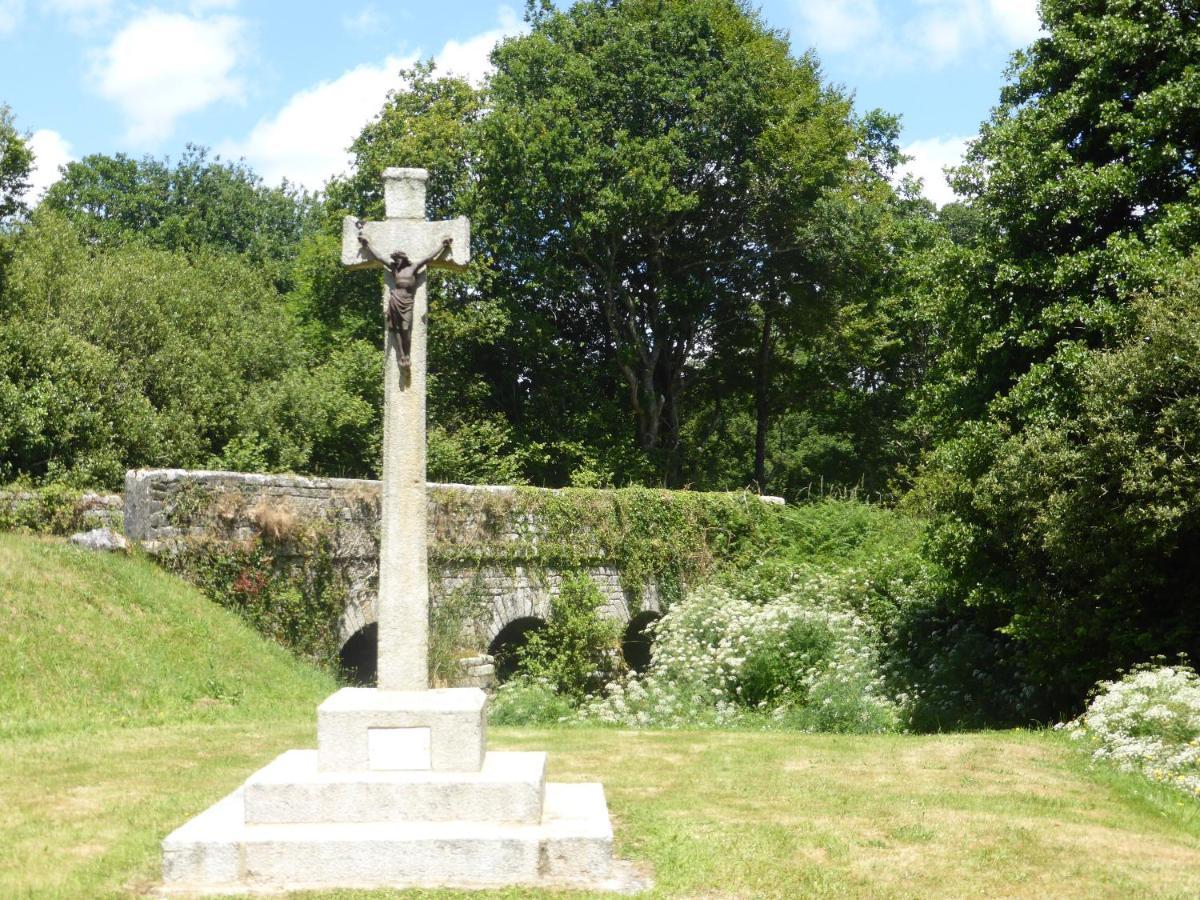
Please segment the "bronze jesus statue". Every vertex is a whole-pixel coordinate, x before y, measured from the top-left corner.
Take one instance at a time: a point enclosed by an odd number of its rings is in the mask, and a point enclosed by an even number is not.
[[[386,317],[389,330],[399,336],[398,363],[403,368],[410,368],[410,358],[414,300],[418,278],[430,263],[450,250],[452,243],[450,238],[444,239],[439,249],[425,259],[415,263],[402,251],[397,251],[386,257],[375,250],[362,232],[362,221],[358,223],[360,245],[367,254],[385,265],[392,274],[392,284],[390,288]]]

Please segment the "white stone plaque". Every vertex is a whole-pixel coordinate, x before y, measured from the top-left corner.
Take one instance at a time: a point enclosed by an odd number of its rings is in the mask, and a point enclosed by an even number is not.
[[[367,729],[369,769],[374,770],[431,770],[431,729],[427,727],[409,728],[371,728]]]

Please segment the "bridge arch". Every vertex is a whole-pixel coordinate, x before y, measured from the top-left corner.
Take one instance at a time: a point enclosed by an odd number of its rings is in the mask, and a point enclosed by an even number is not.
[[[455,591],[467,589],[479,591],[482,601],[477,615],[464,626],[481,653],[497,643],[511,644],[513,636],[526,634],[525,626],[519,624],[533,620],[544,624],[549,618],[552,599],[560,590],[564,573],[556,571],[531,571],[517,565],[511,569],[497,567],[430,572],[431,603],[435,604]],[[646,626],[661,615],[661,606],[653,584],[642,590],[640,598],[634,598],[622,588],[618,572],[612,567],[597,567],[586,571],[606,600],[599,613],[622,627],[623,653],[633,669],[648,661],[649,652]],[[368,635],[373,646],[377,615],[375,585],[372,578],[368,588],[351,596],[339,619],[338,626],[342,655],[352,661],[360,659]]]

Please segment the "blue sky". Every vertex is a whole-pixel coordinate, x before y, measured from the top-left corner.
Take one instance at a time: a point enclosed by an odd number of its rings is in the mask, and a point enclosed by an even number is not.
[[[0,103],[10,104],[21,129],[32,133],[39,165],[35,180],[38,190],[51,181],[61,163],[94,152],[177,156],[188,141],[212,147],[227,157],[242,157],[272,184],[285,177],[315,189],[346,166],[345,147],[398,83],[396,71],[419,57],[435,56],[441,66],[478,80],[486,72],[488,51],[498,38],[523,30],[521,0],[506,5],[489,0],[424,3],[350,0],[335,3],[312,0],[0,0]],[[814,47],[828,79],[854,91],[860,110],[878,106],[904,116],[903,144],[915,157],[912,170],[926,179],[926,193],[941,203],[951,197],[939,170],[954,161],[996,100],[1008,54],[1037,36],[1036,0],[765,0],[760,8],[767,25],[789,32],[796,53]]]

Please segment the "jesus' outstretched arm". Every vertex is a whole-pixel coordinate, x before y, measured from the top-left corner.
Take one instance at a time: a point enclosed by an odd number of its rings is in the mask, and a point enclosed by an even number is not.
[[[449,252],[452,244],[452,239],[448,237],[443,239],[442,243],[437,250],[425,259],[420,262],[414,267],[414,271],[418,271],[426,267],[431,262]]]

